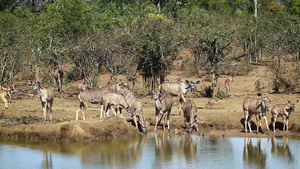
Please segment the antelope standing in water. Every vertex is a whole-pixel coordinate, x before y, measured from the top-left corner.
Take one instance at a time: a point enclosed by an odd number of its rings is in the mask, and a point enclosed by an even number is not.
[[[163,82],[163,83],[159,85],[159,90],[163,92],[164,93],[169,93],[173,96],[178,96],[180,97],[179,112],[179,116],[182,108],[182,100],[184,104],[186,101],[186,100],[184,96],[185,95],[192,92],[196,92],[196,85],[198,85],[201,81],[202,80],[198,80],[194,82],[187,80],[186,79],[186,83],[182,82],[183,81],[173,82]]]
[[[272,121],[274,134],[275,132],[275,125],[276,121],[279,116],[283,117],[284,120],[283,125],[283,130],[285,130],[285,125],[288,132],[288,122],[290,115],[294,110],[295,112],[295,108],[296,102],[297,104],[299,100],[298,100],[294,103],[288,100],[288,102],[284,104],[277,104],[272,107],[271,111],[272,117],[271,119]]]
[[[54,73],[54,78],[59,92],[61,93],[62,91],[62,83],[64,74],[63,70],[63,66],[59,66],[59,69],[56,69]]]
[[[171,94],[167,93],[161,93],[161,91],[155,93],[153,90],[152,100],[155,100],[155,111],[156,109],[155,116],[156,121],[155,124],[155,132],[157,127],[158,121],[158,117],[160,113],[162,115],[161,118],[162,120],[163,118],[163,130],[165,130],[165,121],[166,111],[167,113],[167,120],[168,130],[169,128],[169,118],[171,111],[172,106],[173,104],[173,100]]]
[[[251,98],[249,97],[245,98],[245,99],[243,103],[243,107],[245,118],[245,131],[247,134],[247,125],[248,125],[250,133],[252,132],[251,127],[249,121],[250,121],[252,116],[255,115],[256,115],[256,119],[259,124],[257,124],[257,132],[258,134],[259,125],[261,128],[261,121],[260,119],[262,115],[264,119],[265,120],[268,131],[269,131],[269,129],[268,124],[266,116],[267,109],[266,102],[271,102],[271,101],[266,95],[259,93],[257,95],[261,98]]]
[[[229,78],[225,80],[225,81],[226,95],[230,95],[230,86],[231,82],[233,82],[232,76],[229,76]]]
[[[14,89],[14,84],[10,85],[3,84],[2,86],[1,84],[1,89],[7,91],[7,96],[8,94],[9,98],[8,102],[11,102],[11,93]]]
[[[198,132],[198,128],[197,123],[198,123],[197,114],[197,107],[194,101],[190,100],[188,100],[185,104],[183,108],[184,116],[185,127],[187,132],[191,134],[194,127],[197,132]]]
[[[50,121],[52,121],[52,107],[54,99],[54,93],[52,89],[42,88],[40,82],[38,81],[35,83],[31,81],[29,81],[29,85],[33,86],[32,89],[37,91],[39,93],[42,107],[43,109],[43,121],[47,121],[48,111],[50,111]]]
[[[0,98],[4,101],[5,105],[5,107],[3,108],[8,109],[8,102],[6,98],[8,94],[6,90],[0,90]]]

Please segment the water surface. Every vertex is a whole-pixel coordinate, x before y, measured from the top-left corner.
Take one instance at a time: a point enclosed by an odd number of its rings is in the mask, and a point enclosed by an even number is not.
[[[226,168],[230,169],[235,168],[294,168],[300,168],[300,140],[286,138],[237,138],[207,137],[203,138],[199,136],[170,136],[163,134],[149,134],[145,137],[126,139],[114,139],[95,142],[73,143],[60,143],[22,140],[24,141],[8,140],[0,140],[0,156],[1,168],[5,169],[30,168],[42,168],[46,169],[57,168],[71,168],[73,169],[82,168],[170,168],[174,169],[179,168]]]

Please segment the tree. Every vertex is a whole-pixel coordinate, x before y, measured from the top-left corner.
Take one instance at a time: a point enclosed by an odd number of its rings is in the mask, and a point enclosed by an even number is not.
[[[157,8],[157,13],[160,14],[161,14],[163,9],[166,5],[166,1],[168,0],[151,0],[151,4],[152,2]]]
[[[13,76],[20,70],[22,70],[23,62],[24,58],[22,55],[22,50],[24,46],[23,36],[26,32],[23,28],[27,26],[28,26],[28,24],[9,12],[2,12],[1,10],[0,15],[0,77],[0,81],[11,81]]]
[[[83,60],[73,60],[78,57],[74,57],[71,53],[78,52],[89,53],[88,51],[84,51],[81,49],[90,49],[88,48],[81,48],[86,41],[93,30],[92,21],[92,13],[88,10],[90,10],[89,4],[84,0],[63,0],[61,1],[57,1],[47,6],[47,10],[41,12],[41,13],[38,17],[39,23],[36,25],[38,28],[37,36],[40,40],[41,45],[34,48],[40,48],[43,54],[47,56],[45,62],[47,63],[46,65],[51,67],[51,77],[54,69],[58,68],[59,65],[63,65],[65,60],[69,57],[75,64]],[[86,69],[82,72],[88,72]],[[85,42],[82,42],[83,38]]]
[[[204,57],[208,67],[207,72],[211,76],[212,80],[212,96],[213,98],[217,96],[218,88],[218,79],[220,75],[220,65],[225,57],[228,53],[230,50],[231,45],[231,41],[235,33],[236,32],[227,28],[231,28],[229,26],[224,24],[225,25],[209,25],[205,27],[204,27],[197,33],[200,35],[193,37],[196,38],[191,41],[195,43],[192,49],[194,54],[202,55]]]
[[[291,6],[292,10],[292,12],[295,16],[296,15],[300,16],[300,0],[290,0],[290,1],[292,5],[291,4],[292,8]]]
[[[138,22],[132,25],[130,35],[132,41],[134,54],[136,55],[137,71],[142,75],[144,82],[145,89],[146,88],[153,91],[158,84],[158,79],[160,79],[160,82],[163,82],[165,77],[171,72],[172,68],[172,63],[176,49],[177,44],[174,40],[175,33],[173,33],[173,21],[169,20],[162,15],[150,15],[139,18]]]

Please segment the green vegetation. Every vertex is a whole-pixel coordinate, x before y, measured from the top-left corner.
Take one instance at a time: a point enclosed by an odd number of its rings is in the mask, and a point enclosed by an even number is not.
[[[217,96],[218,91],[217,80],[221,74],[246,74],[238,70],[249,70],[249,64],[268,64],[274,74],[274,91],[296,92],[299,87],[299,77],[300,47],[300,0],[257,0],[258,10],[256,17],[255,12],[255,0],[116,0],[36,0],[30,1],[20,0],[0,1],[0,80],[9,82],[16,73],[22,72],[24,79],[36,78],[41,80],[50,81],[54,70],[60,65],[68,65],[70,70],[67,76],[68,81],[86,78],[94,79],[102,73],[109,72],[113,81],[116,75],[123,74],[130,80],[134,79],[136,73],[142,75],[145,88],[149,91],[157,87],[174,68],[172,62],[181,59],[178,53],[181,49],[189,49],[193,55],[191,61],[185,63],[188,68],[195,75],[202,75],[211,76],[212,82],[212,97]],[[288,61],[293,62],[295,66],[289,68],[289,74],[283,63]],[[234,67],[237,62],[244,65],[244,69]]]

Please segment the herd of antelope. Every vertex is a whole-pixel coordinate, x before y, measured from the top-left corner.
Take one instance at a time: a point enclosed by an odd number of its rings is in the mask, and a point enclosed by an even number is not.
[[[78,96],[80,104],[79,108],[76,112],[76,120],[78,120],[78,115],[81,111],[83,121],[85,118],[85,113],[90,105],[91,104],[96,104],[100,105],[100,118],[107,116],[109,118],[109,109],[113,111],[114,116],[119,116],[123,117],[122,113],[122,109],[125,109],[132,118],[135,125],[140,131],[145,133],[147,130],[147,122],[145,119],[144,121],[142,104],[139,100],[129,88],[129,86],[126,82],[116,83],[118,82],[109,83],[105,86],[94,88],[88,88],[88,82],[85,78],[78,88],[79,92]],[[192,92],[196,92],[196,86],[201,82],[200,80],[192,81],[186,80],[185,82],[181,81],[174,82],[166,81],[159,85],[159,92],[153,92],[151,99],[155,101],[155,131],[157,130],[157,126],[163,119],[162,126],[165,131],[165,119],[167,116],[167,128],[170,129],[170,116],[173,103],[173,96],[179,96],[179,116],[182,109],[184,116],[184,122],[185,130],[191,134],[194,128],[198,132],[197,104],[192,100],[186,100],[184,96]],[[272,101],[264,94],[258,93],[258,98],[246,97],[243,103],[243,108],[245,119],[244,123],[245,133],[249,131],[252,132],[250,124],[250,121],[253,115],[256,117],[257,125],[256,132],[261,126],[261,118],[264,119],[269,132],[268,122],[266,116],[268,109],[266,104]],[[29,81],[27,84],[32,87],[32,90],[37,90],[40,96],[40,99],[43,110],[43,121],[47,121],[48,113],[49,112],[49,118],[52,122],[52,107],[54,99],[54,93],[52,89],[44,88],[42,87],[40,82]],[[295,106],[298,100],[294,103],[288,100],[287,103],[274,105],[271,110],[271,118],[273,130],[275,133],[275,124],[278,117],[283,117],[284,121],[283,130],[288,130],[288,122],[291,112],[295,110]],[[11,96],[15,84],[9,85],[2,84],[0,91],[0,96],[5,104],[5,109],[9,108],[7,103],[11,101]],[[57,69],[54,75],[58,90],[61,94],[62,90],[63,70]],[[230,84],[233,80],[231,75],[225,82],[226,95],[230,95]],[[8,96],[10,100],[6,100]],[[161,116],[159,121],[159,115]]]

